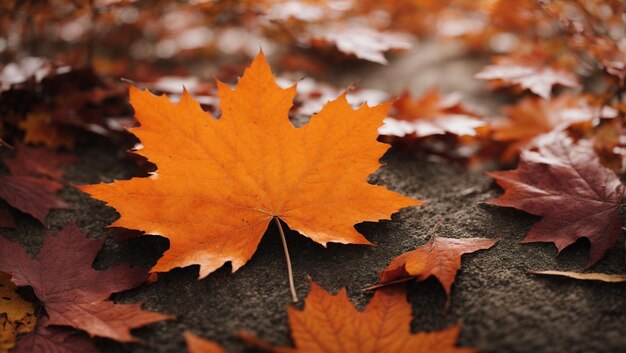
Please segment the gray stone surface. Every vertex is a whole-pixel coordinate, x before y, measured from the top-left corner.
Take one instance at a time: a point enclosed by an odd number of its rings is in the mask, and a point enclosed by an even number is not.
[[[409,286],[408,297],[414,308],[413,331],[435,330],[459,323],[464,326],[458,343],[481,348],[486,352],[625,352],[626,284],[608,284],[529,275],[527,270],[560,269],[579,269],[584,267],[588,245],[581,241],[557,256],[553,245],[545,244],[517,244],[537,218],[514,210],[492,207],[480,203],[500,193],[486,176],[449,165],[420,161],[400,151],[392,151],[383,159],[387,164],[371,177],[371,182],[384,185],[403,194],[429,201],[425,206],[401,210],[388,221],[358,224],[356,228],[378,247],[330,244],[327,249],[292,231],[287,232],[300,298],[306,297],[309,276],[332,293],[347,286],[350,297],[359,308],[363,308],[372,294],[362,293],[361,288],[376,282],[378,274],[393,257],[424,243],[438,220],[444,222],[437,235],[451,237],[485,237],[502,239],[493,249],[463,256],[462,268],[453,287],[449,312],[443,311],[446,299],[442,287],[433,279]],[[290,303],[285,263],[277,230],[271,223],[253,259],[239,271],[231,275],[229,265],[200,281],[196,281],[198,268],[194,266],[169,272],[160,276],[158,281],[115,296],[121,302],[145,302],[144,308],[177,315],[179,319],[150,326],[135,331],[147,344],[124,345],[104,339],[97,340],[102,352],[172,353],[185,351],[181,332],[188,330],[221,343],[231,352],[242,352],[246,349],[232,334],[239,331],[250,331],[275,344],[290,344],[286,310]],[[77,191],[67,188],[62,195],[72,205],[70,210],[52,212],[48,219],[52,230],[56,230],[73,219],[93,237],[110,236],[111,232],[103,228],[117,217],[115,211]],[[141,266],[151,266],[167,246],[167,241],[157,236],[144,236],[119,243],[110,239],[94,264],[99,270],[126,260]],[[103,147],[83,146],[81,163],[70,170],[69,179],[75,183],[93,182],[104,176],[108,178],[129,177],[132,170],[119,160],[120,152]],[[45,229],[25,217],[19,220],[19,232],[4,232],[9,238],[18,240],[35,252]],[[593,270],[607,272],[625,272],[623,239]]]

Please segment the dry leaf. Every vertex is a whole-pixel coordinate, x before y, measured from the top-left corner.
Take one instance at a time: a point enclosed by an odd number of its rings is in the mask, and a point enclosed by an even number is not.
[[[626,282],[626,275],[620,274],[591,273],[584,273],[565,271],[553,271],[550,270],[546,271],[529,271],[529,273],[541,275],[557,276],[573,278],[573,279],[586,280],[598,281],[615,283],[616,282]]]
[[[395,194],[384,187],[367,184],[366,178],[380,166],[379,159],[388,147],[376,141],[378,128],[387,110],[387,105],[351,109],[344,95],[329,103],[302,128],[295,128],[288,119],[288,113],[295,94],[295,87],[284,89],[278,87],[262,52],[246,71],[234,90],[218,81],[222,116],[218,121],[202,110],[189,94],[184,93],[178,104],[173,104],[165,96],[157,97],[147,92],[131,88],[131,100],[141,127],[129,129],[140,138],[144,148],[138,152],[157,165],[157,170],[152,177],[83,187],[84,191],[116,208],[122,217],[113,226],[144,230],[151,234],[160,234],[170,239],[170,248],[151,271],[162,272],[199,263],[201,279],[230,260],[234,272],[251,258],[270,221],[275,218],[283,220],[293,229],[321,244],[329,242],[371,244],[353,228],[355,223],[385,219],[402,207],[420,205],[418,201]]]
[[[338,24],[334,25],[326,25],[314,33],[312,37],[317,38],[336,45],[337,49],[343,53],[355,55],[357,58],[374,62],[381,64],[387,64],[388,62],[383,53],[392,49],[409,49],[412,45],[408,35],[403,33],[389,32],[383,32],[361,25],[353,25]]]
[[[577,76],[570,71],[548,63],[546,55],[536,54],[521,56],[508,56],[496,58],[494,64],[486,66],[482,71],[474,77],[487,80],[495,80],[498,85],[518,85],[546,99],[550,97],[553,86],[558,85],[569,87],[577,87],[580,85],[578,81]]]
[[[85,335],[66,328],[54,327],[48,327],[49,323],[47,318],[41,318],[38,323],[36,328],[27,334],[19,336],[15,347],[10,353],[100,353],[100,352],[90,338]]]
[[[34,314],[34,309],[33,304],[22,299],[15,291],[16,287],[11,281],[11,276],[0,271],[0,353],[7,353],[15,344],[15,339],[18,334],[24,334],[30,332],[35,327],[37,320]]]
[[[92,268],[92,264],[104,241],[100,240],[87,239],[80,229],[71,223],[56,236],[47,235],[35,260],[19,245],[0,236],[0,270],[12,274],[14,283],[19,286],[31,286],[46,311],[48,318],[45,324],[69,326],[84,330],[92,336],[101,336],[124,342],[138,341],[130,333],[131,329],[172,318],[155,312],[143,311],[140,304],[117,304],[109,300],[111,294],[133,288],[144,282],[147,277],[147,270],[139,268],[131,268],[126,265],[117,266],[106,271],[97,271]]]
[[[357,311],[348,298],[344,288],[336,295],[331,295],[311,281],[311,290],[305,301],[304,310],[300,311],[292,307],[288,307],[288,317],[295,348],[287,347],[274,347],[273,351],[281,353],[305,352],[310,353],[335,353],[348,352],[371,353],[433,353],[476,353],[477,349],[455,347],[460,328],[458,325],[440,331],[411,333],[412,308],[406,299],[406,291],[400,287],[385,288],[377,291],[366,308],[361,312]],[[267,348],[273,347],[249,334],[244,334],[239,336],[251,345]]]
[[[542,217],[541,221],[535,224],[522,242],[554,242],[559,252],[581,238],[586,238],[590,241],[589,266],[594,264],[603,257],[604,253],[616,243],[621,231],[620,209],[624,188],[618,176],[610,170],[602,166],[592,147],[588,144],[575,144],[563,134],[554,134],[535,150],[523,150],[517,170],[488,173],[506,192],[501,196],[488,202],[493,205],[511,207]]]
[[[19,125],[20,129],[25,131],[24,143],[41,144],[47,146],[48,148],[55,149],[63,147],[70,149],[74,148],[75,139],[74,135],[70,133],[65,129],[53,123],[49,114],[45,113],[32,113],[27,116],[26,120],[22,121]]]
[[[465,135],[474,136],[477,128],[487,125],[476,116],[460,104],[460,96],[455,94],[443,96],[436,89],[432,89],[414,101],[407,92],[394,102],[394,108],[392,117],[386,118],[383,125],[379,130],[380,135],[391,135],[400,137],[413,134],[417,137],[423,137],[432,135],[449,133],[461,136]]]
[[[511,142],[510,147],[505,151],[503,159],[508,161],[512,159],[519,150],[531,146],[536,138],[553,131],[562,131],[575,124],[588,123],[593,124],[603,116],[603,111],[600,106],[592,102],[589,96],[563,95],[550,100],[533,97],[526,97],[513,106],[505,107],[504,112],[508,118],[495,120],[492,125],[493,137],[496,141]]]
[[[395,257],[381,274],[380,285],[384,285],[395,282],[414,279],[418,281],[423,281],[433,275],[442,285],[448,297],[449,295],[457,273],[461,266],[461,256],[465,254],[491,248],[498,240],[482,238],[473,238],[459,239],[436,237],[433,236],[425,245],[421,246],[416,249]]]

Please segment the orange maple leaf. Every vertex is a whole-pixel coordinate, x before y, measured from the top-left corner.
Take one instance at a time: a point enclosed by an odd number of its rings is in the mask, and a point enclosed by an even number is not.
[[[68,149],[73,149],[75,142],[75,137],[70,131],[54,124],[51,119],[50,115],[46,113],[30,113],[19,125],[20,129],[25,131],[24,143],[42,144],[54,150],[65,146]]]
[[[478,128],[487,125],[484,121],[480,120],[477,115],[467,110],[460,102],[460,95],[454,94],[443,95],[435,88],[428,91],[416,100],[412,99],[409,92],[405,92],[394,104],[394,115],[384,120],[385,124],[378,130],[381,135],[389,135],[401,137],[411,134],[420,137],[449,133],[460,136],[475,136]]]
[[[372,353],[402,353],[406,352],[419,353],[477,353],[478,349],[456,347],[456,342],[460,329],[459,325],[435,332],[421,332],[411,335],[410,326],[412,318],[412,306],[407,302],[405,289],[401,287],[390,287],[377,291],[367,307],[361,312],[357,311],[348,299],[345,288],[333,296],[311,281],[311,290],[305,301],[305,309],[301,311],[292,307],[288,307],[288,316],[292,337],[296,347],[274,347],[248,333],[242,333],[237,336],[249,344],[280,353],[294,353],[298,352],[315,353],[334,353],[349,352]]]
[[[353,228],[355,223],[385,219],[402,207],[420,205],[420,202],[394,193],[382,186],[369,185],[366,178],[380,166],[379,159],[388,147],[376,141],[378,129],[389,105],[363,106],[353,111],[343,95],[329,103],[302,128],[295,128],[287,118],[295,93],[295,86],[283,90],[277,85],[264,56],[260,52],[234,89],[218,81],[218,93],[223,114],[218,121],[204,111],[186,91],[177,105],[162,97],[131,87],[130,98],[141,126],[130,129],[141,141],[145,147],[138,152],[157,165],[157,170],[152,177],[82,187],[84,191],[116,208],[122,216],[114,225],[162,235],[170,239],[170,248],[153,268],[154,273],[199,263],[201,279],[230,260],[234,272],[251,258],[270,221],[280,219],[302,234],[323,245],[329,242],[361,244],[371,244]]]
[[[502,159],[507,161],[513,159],[519,150],[533,145],[535,139],[550,132],[564,130],[573,125],[584,124],[591,126],[598,120],[606,114],[605,109],[588,95],[562,95],[550,100],[534,97],[526,97],[514,105],[505,107],[504,111],[508,118],[495,120],[492,125],[493,136],[494,140],[511,143],[503,155]]]

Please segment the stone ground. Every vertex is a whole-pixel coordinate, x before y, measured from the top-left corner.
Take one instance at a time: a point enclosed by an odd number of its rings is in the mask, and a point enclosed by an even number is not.
[[[457,238],[484,237],[501,239],[492,249],[463,256],[462,268],[453,287],[449,310],[444,313],[445,292],[435,279],[409,284],[408,297],[414,309],[413,331],[438,330],[458,323],[462,324],[459,345],[479,348],[488,353],[595,352],[626,352],[626,284],[609,284],[531,275],[527,270],[580,270],[586,262],[588,246],[583,240],[557,255],[552,244],[518,244],[538,218],[512,209],[492,207],[482,203],[502,192],[483,174],[447,164],[425,161],[400,150],[391,150],[382,160],[387,164],[371,176],[370,182],[383,185],[402,194],[428,201],[424,206],[402,210],[387,221],[360,224],[355,227],[378,247],[330,244],[327,249],[292,231],[288,231],[288,243],[292,257],[298,294],[303,299],[308,291],[307,275],[332,293],[347,286],[349,297],[362,309],[372,296],[360,289],[376,282],[378,274],[393,257],[425,243],[434,225],[442,220],[438,235]],[[283,252],[277,229],[271,223],[257,251],[249,263],[232,275],[228,266],[197,282],[198,267],[194,266],[162,274],[158,281],[114,296],[120,302],[144,302],[144,308],[175,315],[177,319],[138,329],[135,334],[146,343],[125,345],[103,339],[96,340],[103,353],[185,353],[182,331],[188,330],[223,344],[229,352],[252,352],[232,335],[239,331],[249,331],[274,344],[291,345],[285,307],[291,305]],[[440,82],[445,91],[456,89],[469,93],[471,102],[488,110],[494,105],[495,98],[476,91],[477,84],[469,78],[481,66],[477,63],[457,60],[454,48],[437,49],[446,59],[428,54],[433,51],[420,47],[395,61],[405,66],[404,71],[393,65],[371,73],[358,85],[365,87],[387,87],[393,94],[408,86],[417,91]],[[78,149],[82,162],[68,169],[68,181],[77,184],[132,177],[134,169],[123,157],[123,152],[106,142],[92,139],[81,143]],[[118,217],[114,210],[69,187],[61,193],[71,206],[70,210],[53,210],[47,219],[54,232],[72,219],[93,237],[112,235],[105,227]],[[152,266],[169,244],[164,238],[147,235],[120,243],[109,240],[94,264],[99,270],[126,260],[137,266]],[[24,217],[18,220],[18,231],[2,232],[8,238],[20,241],[33,253],[37,251],[44,232],[43,227]],[[626,273],[623,235],[619,242],[593,270],[610,273]],[[339,81],[350,84],[354,77],[344,76]]]

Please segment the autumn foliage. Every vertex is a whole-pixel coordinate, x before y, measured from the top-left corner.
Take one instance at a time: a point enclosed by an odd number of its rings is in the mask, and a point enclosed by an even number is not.
[[[561,259],[566,248],[583,249],[588,261],[569,268],[523,268],[532,280],[625,282],[625,274],[597,272],[595,268],[614,269],[625,261],[603,260],[623,247],[623,201],[626,170],[626,5],[618,0],[386,0],[132,1],[128,0],[26,1],[0,3],[0,353],[87,353],[152,350],[198,353],[222,353],[241,348],[278,352],[456,352],[503,351],[482,338],[464,334],[464,303],[454,295],[473,279],[480,267],[467,264],[477,258],[499,264],[498,251],[503,243],[544,243]],[[284,267],[292,298],[265,293],[253,302],[272,312],[271,327],[285,337],[268,335],[267,328],[245,327],[231,317],[221,317],[220,331],[189,319],[180,308],[155,305],[173,277],[187,282],[175,291],[189,295],[191,286],[212,281],[227,283],[262,270],[257,260],[270,233],[280,235],[281,253],[267,253]],[[445,219],[458,219],[439,203],[455,199],[486,214],[478,223],[522,218],[529,226],[514,239],[503,234],[483,234],[471,225],[439,230]],[[428,190],[413,187],[416,178],[435,178],[422,169],[428,163],[458,170],[486,183],[430,200]],[[298,270],[306,273],[333,274],[338,284],[295,277],[290,256],[301,256],[303,245],[289,249],[295,241],[308,243],[307,254],[332,254],[333,261]],[[425,292],[447,303],[439,309],[446,326],[422,331],[414,299]],[[176,336],[172,346],[157,347],[145,338],[160,332]],[[358,256],[359,278],[351,278],[343,255]],[[514,256],[526,259],[545,249],[524,245]],[[414,175],[396,174],[390,160],[404,164]],[[192,298],[189,305],[212,316],[214,311]],[[130,293],[153,293],[145,305]],[[397,230],[402,240],[384,238],[387,229]],[[372,259],[385,246],[384,264]],[[430,291],[429,277],[443,292]],[[227,329],[230,341],[215,333]],[[150,239],[164,242],[162,251]],[[128,241],[139,250],[127,252]]]

